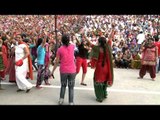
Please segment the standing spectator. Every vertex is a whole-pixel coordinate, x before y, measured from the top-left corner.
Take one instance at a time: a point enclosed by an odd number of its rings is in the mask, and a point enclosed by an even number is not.
[[[142,30],[140,30],[140,32],[137,36],[137,42],[139,51],[140,50],[141,46],[145,39],[145,36]]]
[[[57,66],[59,63],[60,61],[60,72],[61,84],[60,97],[59,101],[59,105],[63,104],[64,100],[65,92],[67,84],[68,82],[69,94],[69,104],[72,105],[74,104],[74,90],[75,80],[76,72],[76,68],[74,60],[74,52],[75,46],[71,44],[69,44],[70,39],[68,38],[70,38],[68,34],[64,34],[62,37],[62,41],[63,45],[59,48],[58,48],[57,52],[54,66],[52,72],[53,75],[55,70],[56,70]]]

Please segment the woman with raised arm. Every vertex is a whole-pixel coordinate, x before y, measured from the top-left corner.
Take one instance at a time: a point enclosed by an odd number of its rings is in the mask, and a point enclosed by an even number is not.
[[[107,87],[112,86],[113,82],[114,75],[113,70],[112,58],[112,54],[110,46],[106,40],[106,38],[104,37],[99,37],[98,42],[98,46],[94,45],[90,45],[92,46],[92,49],[90,54],[91,60],[93,60],[92,64],[91,65],[92,68],[95,68],[93,80],[94,82],[94,89],[96,97],[96,99],[98,102],[102,102],[106,97],[107,99]]]
[[[47,33],[45,31],[44,33],[45,35],[43,36],[45,36],[43,40],[43,38],[39,38],[37,42],[37,60],[38,70],[37,79],[36,88],[40,89],[41,87],[42,89],[41,85],[43,81],[44,80],[46,84],[48,81],[48,79],[44,79],[43,70],[44,72],[45,70],[45,56],[46,52],[45,47],[47,37]]]
[[[154,81],[156,77],[156,66],[158,59],[158,49],[154,44],[154,39],[152,38],[147,38],[149,39],[145,42],[144,43],[142,51],[141,67],[139,72],[139,76],[138,79],[143,79],[143,77],[147,74],[145,73],[149,72],[150,76],[152,79]]]
[[[81,66],[82,68],[82,76],[80,84],[86,86],[88,85],[85,83],[84,84],[84,80],[87,72],[87,66],[88,68],[87,60],[89,48],[89,45],[87,45],[87,42],[83,35],[81,37],[81,42],[76,39],[77,40],[78,48],[78,52],[76,56],[76,73],[78,74],[80,70]]]

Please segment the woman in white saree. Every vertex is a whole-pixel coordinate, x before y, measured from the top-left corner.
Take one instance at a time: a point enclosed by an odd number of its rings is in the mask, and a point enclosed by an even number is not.
[[[29,67],[28,56],[30,55],[29,50],[27,47],[27,46],[22,40],[22,39],[21,35],[18,35],[17,34],[16,39],[18,43],[18,44],[15,48],[15,67],[16,77],[16,81],[18,88],[17,92],[21,91],[25,91],[25,89],[27,94],[33,86],[26,78],[27,74],[28,71],[29,73]],[[22,65],[18,65],[17,63],[21,63],[19,62],[23,63]]]

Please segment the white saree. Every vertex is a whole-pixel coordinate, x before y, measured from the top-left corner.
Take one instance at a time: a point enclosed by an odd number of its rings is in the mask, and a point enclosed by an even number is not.
[[[26,79],[27,72],[29,71],[28,62],[28,58],[27,58],[23,60],[23,65],[21,66],[16,66],[15,64],[16,79],[16,81],[18,88],[24,90],[30,89],[34,86]],[[23,58],[25,54],[24,49],[26,46],[25,44],[21,44],[15,47],[15,61],[17,61],[21,59],[22,59],[22,56]]]

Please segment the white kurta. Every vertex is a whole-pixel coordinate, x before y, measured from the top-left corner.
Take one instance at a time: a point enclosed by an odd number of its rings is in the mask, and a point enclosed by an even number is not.
[[[28,58],[27,58],[23,60],[23,65],[21,66],[16,66],[15,64],[16,78],[16,82],[19,89],[26,90],[31,88],[34,86],[26,79],[27,71],[29,70],[28,63]],[[24,47],[26,47],[26,46],[25,44],[21,44],[15,47],[15,61],[17,61],[21,59],[22,59],[22,56],[23,58],[25,54],[24,51]]]

